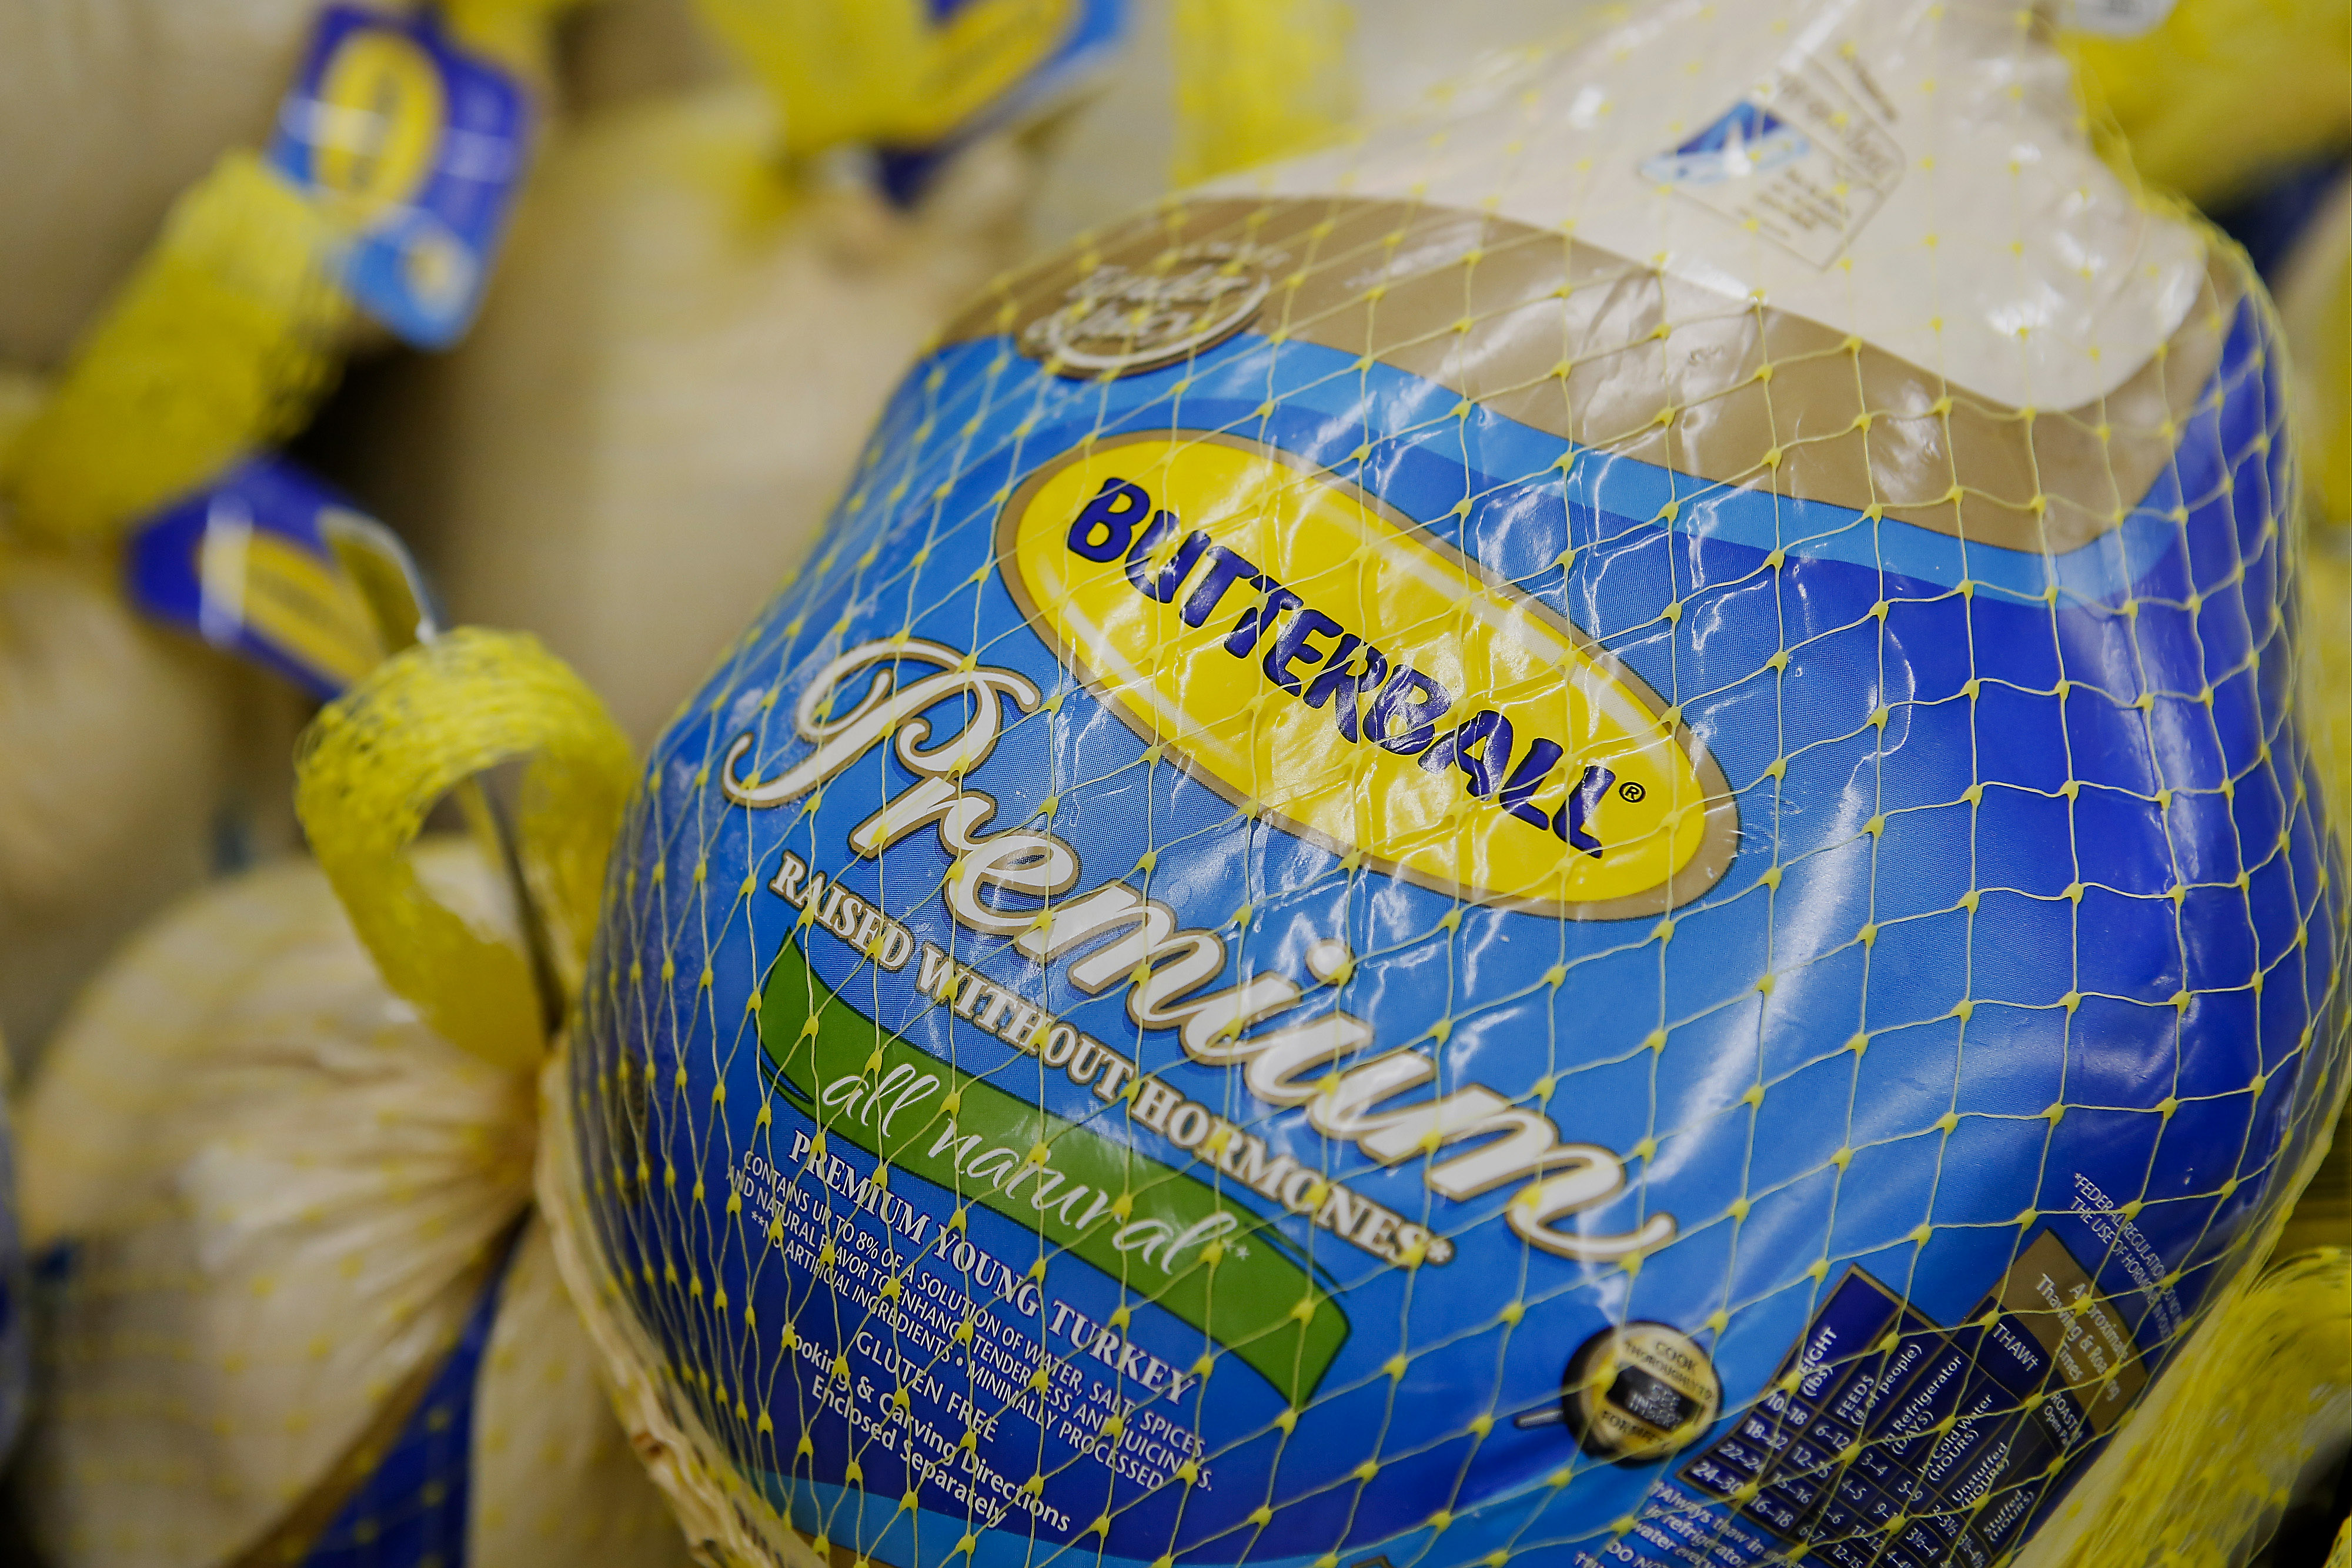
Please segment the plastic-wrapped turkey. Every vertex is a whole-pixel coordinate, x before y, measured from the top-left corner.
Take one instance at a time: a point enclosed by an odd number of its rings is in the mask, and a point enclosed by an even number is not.
[[[683,1568],[687,1549],[607,1406],[583,1329],[556,1276],[544,1229],[527,1217],[534,1113],[530,1066],[491,1064],[446,1041],[387,988],[316,866],[287,861],[198,895],[154,924],[96,982],[30,1088],[24,1109],[26,1239],[48,1256],[45,1402],[28,1437],[30,1516],[48,1563],[201,1568],[260,1560],[359,1565],[598,1563]],[[469,846],[440,842],[419,854],[429,884],[488,930],[505,924],[499,887]]]
[[[446,361],[404,371],[373,438],[362,437],[362,481],[421,539],[459,618],[534,628],[607,695],[632,735],[648,739],[737,624],[802,559],[852,475],[852,452],[902,366],[972,290],[1037,240],[1110,219],[1162,193],[1178,165],[1219,167],[1234,148],[1336,131],[1350,103],[1419,93],[1499,52],[1573,22],[1580,8],[1512,3],[1441,23],[1403,5],[1370,5],[1349,53],[1339,5],[1136,6],[1129,45],[1093,99],[1026,143],[987,141],[945,163],[909,210],[889,202],[852,165],[794,162],[794,105],[719,81],[716,44],[683,0],[638,0],[589,24],[578,67],[589,96],[618,100],[586,114],[541,170],[493,298],[472,340]],[[1270,47],[1286,69],[1271,119],[1237,125],[1234,110],[1266,99],[1249,61]]]
[[[0,291],[0,362],[52,366],[149,245],[172,203],[231,146],[261,144],[324,0],[10,0],[0,8],[0,257],[5,256],[7,287]]]
[[[2299,677],[2302,549],[2276,316],[2240,252],[2101,163],[2046,14],[1998,0],[1661,0],[1393,126],[1180,193],[992,285],[909,369],[805,573],[750,622],[656,743],[622,829],[583,1018],[551,1087],[541,1192],[562,1263],[635,1409],[702,1461],[672,1499],[745,1565],[833,1552],[905,1568],[1073,1554],[1112,1564],[1979,1565],[2068,1547],[2076,1480],[2116,1476],[2236,1310],[2345,1096],[2342,888]],[[2197,1454],[2163,1444],[2169,1490],[2187,1493]]]
[[[589,678],[635,737],[648,737],[738,623],[800,559],[850,473],[856,444],[903,364],[961,299],[1012,259],[1027,173],[1017,151],[998,141],[953,162],[910,213],[897,209],[866,180],[784,168],[772,156],[775,114],[756,89],[723,84],[642,99],[583,117],[543,161],[485,312],[467,343],[447,356],[405,367],[362,446],[362,482],[418,542],[457,620],[531,628]]]
[[[562,975],[577,978],[579,906],[592,900],[619,792],[632,769],[627,747],[585,688],[528,640],[455,631],[387,659],[313,724],[299,755],[299,805],[315,861],[287,859],[198,894],[164,913],[90,986],[25,1096],[26,1231],[43,1260],[44,1393],[27,1443],[27,1512],[49,1563],[203,1568],[269,1561],[379,1568],[601,1562],[637,1568],[682,1566],[688,1550],[606,1399],[588,1343],[530,1206],[537,1074]],[[497,759],[530,752],[513,819],[488,806],[469,778]],[[457,790],[485,842],[416,840],[428,809]]]
[[[172,634],[143,624],[123,604],[108,575],[83,562],[0,546],[0,740],[9,762],[0,769],[0,1030],[32,1056],[81,980],[143,919],[210,873],[229,836],[265,818],[269,784],[254,760],[274,739],[281,757],[293,731],[287,706],[259,680]]]
[[[129,541],[172,507],[196,502],[258,449],[298,432],[333,382],[343,355],[381,330],[460,329],[471,293],[465,277],[492,256],[504,194],[524,170],[537,57],[555,0],[478,0],[446,13],[399,4],[327,5],[312,0],[38,0],[0,6],[0,539],[9,565],[0,639],[17,665],[1,672],[0,746],[18,765],[33,809],[0,825],[0,925],[29,934],[0,968],[0,1013],[22,1054],[35,1054],[64,999],[108,944],[211,863],[282,841],[284,758],[291,731],[279,697],[246,689],[193,647],[139,629],[115,580]],[[207,567],[203,622],[237,621],[245,601]],[[167,806],[157,810],[158,779],[177,779]]]
[[[0,815],[0,1024],[21,1058],[35,1054],[75,987],[138,921],[211,870],[225,830],[240,835],[255,825],[238,758],[291,737],[282,712],[246,737],[235,696],[268,714],[277,704],[198,650],[141,625],[117,592],[104,552],[69,554],[20,540],[0,549],[0,748],[13,760],[5,788],[14,808]],[[0,7],[0,477],[32,459],[20,437],[79,336],[149,251],[174,203],[231,148],[263,142],[323,0],[16,0]],[[0,499],[0,538],[10,532],[9,507]]]

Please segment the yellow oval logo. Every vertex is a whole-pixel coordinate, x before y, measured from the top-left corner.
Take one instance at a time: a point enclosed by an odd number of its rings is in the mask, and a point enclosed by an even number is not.
[[[1108,439],[1066,456],[1027,480],[1003,510],[997,543],[1006,581],[1031,622],[1130,728],[1226,800],[1359,862],[1467,900],[1584,918],[1613,918],[1675,907],[1718,880],[1736,849],[1736,809],[1721,770],[1638,677],[1557,614],[1349,484],[1274,450],[1216,434],[1180,433]]]
[[[333,200],[345,221],[362,225],[387,210],[412,204],[434,169],[445,112],[444,88],[435,62],[415,41],[386,30],[363,27],[352,33],[321,73],[311,125],[313,183]]]

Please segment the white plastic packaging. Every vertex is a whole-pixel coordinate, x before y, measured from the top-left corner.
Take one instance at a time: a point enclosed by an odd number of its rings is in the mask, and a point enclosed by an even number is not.
[[[47,1260],[44,1403],[28,1438],[30,1522],[55,1567],[205,1568],[340,1546],[345,1562],[411,1565],[436,1549],[445,1563],[682,1565],[686,1548],[604,1401],[583,1332],[528,1209],[534,1128],[532,1074],[498,1070],[443,1041],[384,987],[315,866],[287,861],[196,896],[144,934],[94,986],[27,1094],[24,1109],[26,1238]],[[435,892],[488,928],[502,924],[499,891],[469,847],[438,844],[418,853]],[[373,1557],[364,1496],[390,1494]],[[475,1358],[471,1379],[448,1375],[457,1354]],[[435,1450],[436,1433],[467,1438]]]

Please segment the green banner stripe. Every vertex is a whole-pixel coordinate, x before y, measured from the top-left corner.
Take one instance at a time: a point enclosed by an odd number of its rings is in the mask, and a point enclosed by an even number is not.
[[[1198,1178],[1103,1134],[1045,1112],[881,1029],[814,974],[796,943],[778,957],[763,990],[759,1018],[762,1046],[795,1098],[825,1132],[1020,1225],[1125,1284],[1129,1291],[1204,1332],[1298,1405],[1312,1397],[1350,1331],[1340,1307],[1289,1254],[1273,1224]]]

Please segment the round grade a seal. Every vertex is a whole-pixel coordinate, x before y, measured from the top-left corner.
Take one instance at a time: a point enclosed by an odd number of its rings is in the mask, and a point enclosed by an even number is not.
[[[1711,1426],[1722,1406],[1721,1383],[1709,1356],[1691,1337],[1668,1325],[1652,1322],[1635,1322],[1595,1333],[1571,1357],[1562,1379],[1561,1415],[1581,1447],[1594,1456],[1624,1463],[1643,1463],[1663,1458],[1687,1446]]]
[[[1269,268],[1284,257],[1244,246],[1213,241],[1168,252],[1144,270],[1111,262],[1097,267],[1066,290],[1061,308],[1033,323],[1023,335],[1023,350],[1068,378],[1118,376],[1160,368],[1212,347],[1245,328],[1255,318],[1270,289]]]

